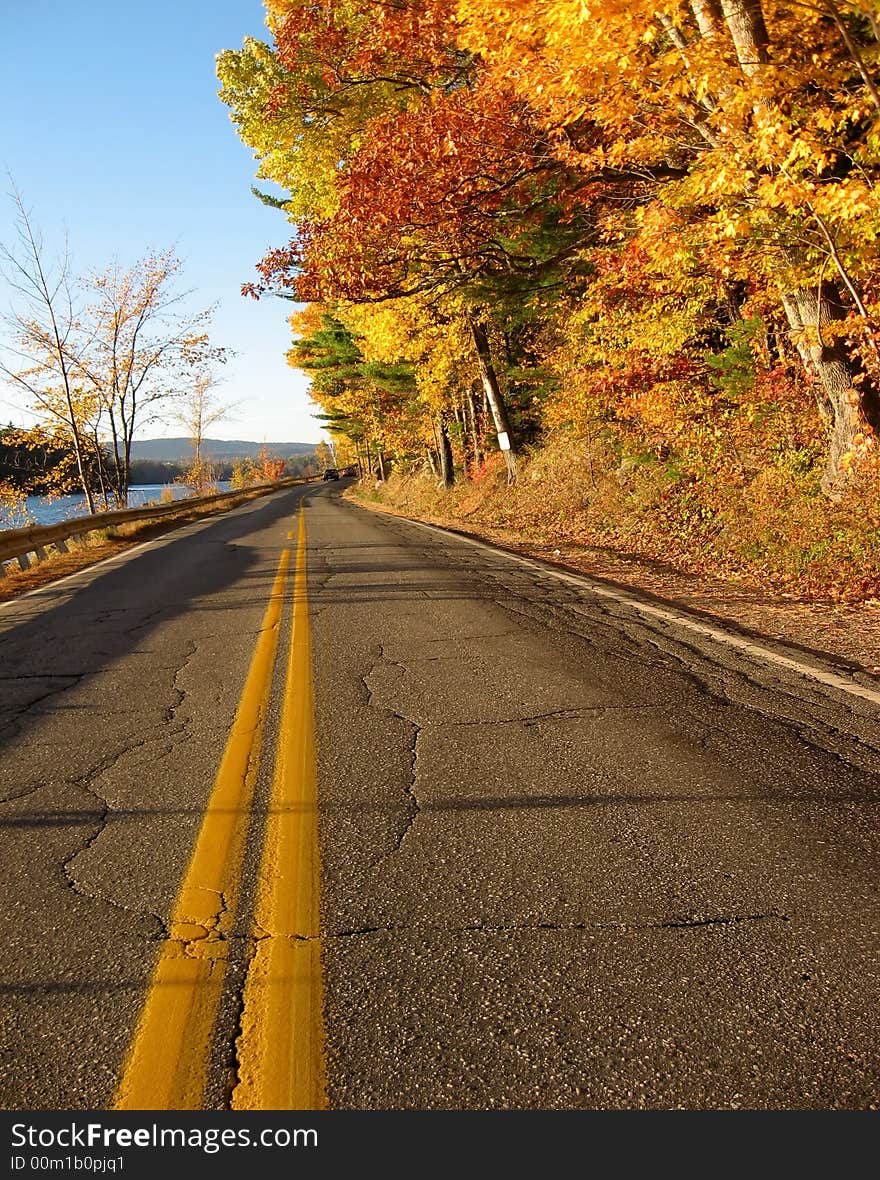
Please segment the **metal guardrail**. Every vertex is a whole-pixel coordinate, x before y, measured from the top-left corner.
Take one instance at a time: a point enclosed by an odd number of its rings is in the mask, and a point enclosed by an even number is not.
[[[18,559],[20,569],[28,569],[32,563],[46,559],[46,546],[54,545],[63,552],[67,540],[119,524],[134,521],[156,519],[204,506],[221,505],[226,501],[247,499],[285,488],[313,482],[320,477],[295,478],[291,477],[273,483],[252,485],[238,490],[182,499],[169,503],[95,514],[91,516],[78,517],[51,525],[0,531],[0,576],[5,572],[5,562]]]

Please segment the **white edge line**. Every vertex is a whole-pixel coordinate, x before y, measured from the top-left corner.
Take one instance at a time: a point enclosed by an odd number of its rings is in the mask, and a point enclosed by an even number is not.
[[[743,652],[750,656],[779,666],[826,685],[880,706],[880,690],[869,688],[834,672],[826,671],[777,652],[751,640],[730,633],[720,628],[700,622],[686,614],[653,605],[625,592],[616,591],[585,576],[565,572],[475,538],[465,536],[439,526],[390,513],[384,515],[405,521],[418,527],[489,552],[530,568],[540,573],[588,590],[595,595],[626,605],[638,613],[660,621],[667,622]]]

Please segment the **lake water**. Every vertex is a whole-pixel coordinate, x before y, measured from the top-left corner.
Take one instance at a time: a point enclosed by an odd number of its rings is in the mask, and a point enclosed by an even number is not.
[[[9,513],[0,508],[0,529],[11,529],[35,525],[46,525],[58,523],[65,520],[88,515],[84,494],[62,496],[51,499],[44,496],[28,496],[22,513]],[[175,500],[188,498],[194,494],[192,488],[179,484],[161,485],[138,485],[130,487],[128,507],[133,508],[141,507],[152,501],[160,502],[163,494],[171,493]],[[217,491],[231,490],[228,481],[217,484]],[[101,502],[96,498],[96,508]]]

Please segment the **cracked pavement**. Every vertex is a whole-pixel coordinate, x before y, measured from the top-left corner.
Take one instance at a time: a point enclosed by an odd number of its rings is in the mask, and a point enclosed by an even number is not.
[[[878,990],[880,736],[876,706],[686,632],[507,558],[354,506],[326,486],[287,492],[175,532],[122,562],[98,567],[0,610],[0,821],[4,842],[0,956],[0,1101],[6,1108],[101,1109],[110,1101],[162,941],[226,965],[205,1105],[226,1108],[237,1077],[244,980],[259,941],[279,936],[254,927],[253,902],[281,703],[288,622],[284,620],[236,912],[221,894],[193,907],[200,921],[172,923],[172,911],[235,713],[291,517],[305,495],[314,664],[321,851],[321,932],[330,1106],[341,1108],[865,1108],[880,1105]]]
[[[224,1011],[229,1016],[249,953],[247,912],[233,922],[222,896],[197,909],[216,915],[204,928],[171,921],[173,905],[197,835],[254,649],[279,557],[304,490],[297,489],[185,527],[122,561],[96,567],[0,609],[0,818],[4,904],[0,910],[0,1100],[5,1107],[46,1109],[105,1108],[112,1096],[152,972],[161,940],[178,940],[185,955],[228,956],[230,988]],[[210,1102],[223,1105],[232,1035],[219,1031]]]
[[[876,708],[670,626],[652,626],[629,609],[513,562],[327,496],[314,499],[309,515],[323,862],[322,921],[331,1106],[347,1108],[816,1108],[878,1105],[878,802],[880,761]]]

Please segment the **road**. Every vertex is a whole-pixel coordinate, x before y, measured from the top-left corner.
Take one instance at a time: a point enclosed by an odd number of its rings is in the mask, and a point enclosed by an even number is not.
[[[0,609],[0,815],[2,854],[0,1105],[9,1109],[278,1107],[327,1101],[331,1108],[866,1108],[879,1104],[878,694],[832,686],[504,555],[343,501],[336,484],[293,489],[186,528]]]

